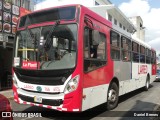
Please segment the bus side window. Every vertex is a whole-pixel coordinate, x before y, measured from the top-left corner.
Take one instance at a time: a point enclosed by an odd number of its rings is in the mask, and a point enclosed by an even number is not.
[[[146,63],[149,64],[151,63],[151,60],[150,51],[147,47],[146,49],[146,53],[145,51],[146,55]]]
[[[156,52],[155,51],[151,51],[151,64],[156,64]]]
[[[139,62],[140,57],[139,52],[139,44],[135,42],[132,42],[132,61],[135,62]]]
[[[122,53],[121,51],[122,60],[126,62],[129,61],[131,61],[131,40],[127,38],[122,36],[121,39],[121,45]]]
[[[111,31],[110,34],[110,39],[111,53],[111,58],[114,60],[120,60],[120,38],[119,34],[113,31]]]
[[[84,33],[84,58],[89,58],[89,40],[88,42],[89,36],[89,29],[85,28]]]
[[[145,57],[146,59],[145,54],[145,47],[141,45],[140,46],[140,61],[141,63],[145,63],[146,62]]]
[[[84,30],[84,70],[85,72],[93,70],[98,68],[104,65],[105,63],[106,65],[106,38],[105,34],[101,33],[100,32],[96,30],[92,30],[92,29],[86,27]]]

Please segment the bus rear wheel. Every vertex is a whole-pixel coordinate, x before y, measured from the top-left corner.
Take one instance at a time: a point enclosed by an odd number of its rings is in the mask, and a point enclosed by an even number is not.
[[[148,91],[150,83],[150,79],[148,75],[147,77],[146,82],[144,89],[146,91]]]
[[[116,106],[117,108],[119,96],[119,89],[116,83],[114,82],[112,83],[111,84],[109,87],[107,98],[107,110],[111,110],[115,108]]]

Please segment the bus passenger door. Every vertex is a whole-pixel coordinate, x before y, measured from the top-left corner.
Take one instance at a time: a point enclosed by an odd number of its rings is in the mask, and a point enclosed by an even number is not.
[[[82,106],[82,110],[85,110],[96,106],[100,104],[105,102],[107,97],[107,89],[105,83],[105,74],[104,69],[105,69],[104,65],[106,64],[106,58],[105,53],[106,55],[105,45],[106,39],[105,34],[101,33],[98,31],[88,27],[85,27],[84,30],[84,48],[83,52],[84,58],[84,67],[83,89],[83,95]],[[100,40],[100,41],[95,40],[96,38]]]

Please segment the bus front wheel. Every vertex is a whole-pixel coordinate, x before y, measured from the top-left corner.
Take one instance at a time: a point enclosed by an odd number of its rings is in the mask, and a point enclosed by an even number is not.
[[[109,86],[107,98],[107,110],[111,110],[115,108],[116,106],[117,108],[119,96],[119,89],[116,83],[114,81],[113,84],[112,82],[110,86]]]

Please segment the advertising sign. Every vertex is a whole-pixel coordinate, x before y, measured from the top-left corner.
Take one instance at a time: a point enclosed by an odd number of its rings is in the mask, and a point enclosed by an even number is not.
[[[11,23],[11,14],[6,12],[3,12],[3,21],[9,23]]]
[[[18,20],[18,16],[12,15],[12,22],[13,24],[17,24]]]
[[[12,0],[0,0],[0,32],[7,33],[7,35],[12,34],[10,35],[15,35],[16,31],[16,27],[18,20],[19,16],[21,15],[21,16],[26,14],[29,13],[30,13],[30,11],[26,9],[12,4]]]
[[[9,12],[11,12],[11,3],[5,2],[4,0],[3,5],[3,10]]]
[[[14,5],[12,5],[12,13],[15,15],[19,15],[20,11],[19,12],[19,7]]]

